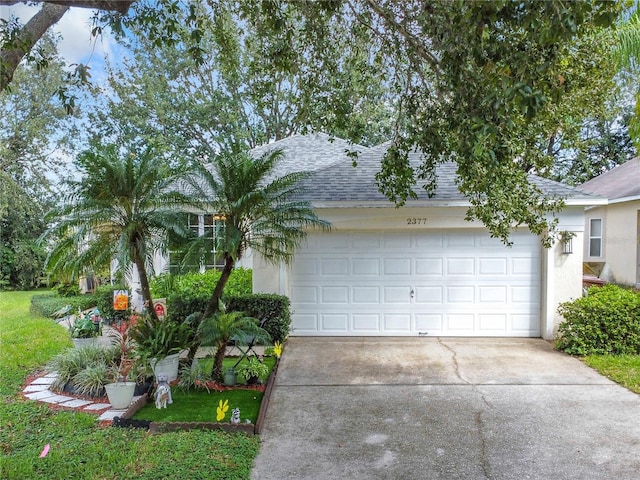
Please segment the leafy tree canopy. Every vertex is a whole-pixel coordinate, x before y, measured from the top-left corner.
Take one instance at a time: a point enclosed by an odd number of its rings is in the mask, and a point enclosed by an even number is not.
[[[336,110],[342,105],[339,97],[321,97],[313,90],[318,84],[324,89],[323,79],[340,78],[342,57],[336,58],[334,31],[345,32],[353,39],[359,34],[372,37],[366,53],[367,65],[387,68],[387,85],[397,97],[393,144],[383,162],[377,178],[381,191],[399,206],[412,198],[417,179],[426,179],[428,190],[435,185],[434,167],[440,162],[451,159],[458,164],[459,188],[471,201],[468,218],[481,220],[493,235],[506,240],[513,225],[527,225],[534,233],[544,235],[554,226],[544,215],[562,208],[559,199],[547,199],[527,181],[525,170],[543,172],[550,167],[551,157],[541,148],[557,130],[557,119],[564,117],[563,101],[580,88],[580,80],[598,58],[589,49],[589,40],[613,24],[623,8],[622,2],[592,1],[518,1],[498,0],[490,2],[446,1],[337,0],[318,2],[289,2],[278,0],[236,2],[240,28],[255,33],[255,48],[268,48],[270,61],[265,68],[285,75],[298,72],[303,64],[308,81],[300,85],[301,92],[312,92],[311,98]],[[205,22],[218,21],[217,10],[225,2],[207,1],[140,0],[133,2],[127,16],[103,6],[111,27],[135,28],[155,45],[184,43],[185,50],[198,62],[203,62]],[[409,165],[407,152],[417,147],[425,154],[421,166]],[[337,122],[330,114],[313,125],[317,128]],[[260,38],[269,39],[268,45],[261,45]],[[184,7],[185,19],[176,14]],[[231,63],[230,72],[238,69]]]

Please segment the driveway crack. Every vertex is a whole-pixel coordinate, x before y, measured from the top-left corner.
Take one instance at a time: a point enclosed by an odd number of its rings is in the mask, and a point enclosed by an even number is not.
[[[456,376],[463,382],[470,385],[470,382],[463,377],[460,371],[460,366],[457,359],[457,352],[452,348],[443,342],[441,337],[437,337],[438,342],[440,345],[451,353],[452,360]]]
[[[487,446],[485,434],[485,425],[483,419],[483,415],[487,409],[492,408],[484,393],[479,389],[477,385],[469,381],[462,375],[461,370],[457,357],[457,352],[451,347],[443,342],[442,338],[438,337],[438,343],[450,353],[454,367],[455,374],[459,380],[470,386],[474,392],[478,394],[483,403],[486,408],[478,410],[474,414],[474,421],[478,436],[480,445],[480,465],[485,479],[490,479],[490,469],[487,454]]]

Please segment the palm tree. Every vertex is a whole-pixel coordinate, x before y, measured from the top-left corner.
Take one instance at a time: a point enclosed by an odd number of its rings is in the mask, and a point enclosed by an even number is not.
[[[300,182],[309,176],[309,172],[298,172],[276,177],[276,168],[283,157],[281,150],[275,150],[255,159],[246,153],[223,153],[215,157],[211,165],[199,167],[200,182],[194,185],[202,197],[212,199],[203,209],[215,213],[222,223],[222,228],[217,229],[214,241],[216,249],[224,263],[220,278],[215,287],[202,318],[207,318],[216,312],[226,284],[234,267],[249,248],[258,253],[267,261],[275,264],[291,262],[295,250],[306,236],[306,227],[330,228],[330,224],[318,218],[309,202],[300,200]]]
[[[269,333],[257,325],[257,319],[247,316],[242,312],[226,312],[225,308],[221,307],[220,311],[200,322],[197,333],[201,345],[216,347],[216,351],[212,371],[212,377],[218,380],[222,380],[223,370],[223,362],[226,350],[226,346],[232,339],[246,339],[252,337],[257,342],[270,342],[270,337]]]
[[[152,305],[148,274],[154,253],[166,250],[168,234],[183,237],[190,233],[180,209],[191,203],[189,198],[176,190],[185,175],[184,169],[172,167],[164,157],[151,147],[139,153],[124,150],[115,145],[102,145],[94,142],[90,149],[80,154],[75,163],[81,175],[80,179],[68,181],[69,192],[62,206],[52,211],[49,216],[54,223],[41,239],[56,242],[46,260],[46,266],[53,272],[64,272],[76,275],[86,268],[105,268],[115,258],[120,269],[127,271],[133,262],[139,276],[143,298],[148,305]],[[149,313],[155,317],[154,309],[150,308]]]

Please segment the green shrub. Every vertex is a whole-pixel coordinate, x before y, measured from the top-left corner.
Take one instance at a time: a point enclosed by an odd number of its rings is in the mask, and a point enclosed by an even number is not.
[[[80,289],[77,283],[58,283],[54,288],[55,292],[60,296],[65,297],[74,297],[80,295]]]
[[[163,274],[151,280],[150,285],[154,298],[169,298],[173,296],[186,294],[199,296],[200,295],[211,295],[220,276],[221,272],[217,270],[209,270],[203,273],[196,272],[179,275]],[[232,271],[230,278],[225,286],[225,295],[248,295],[252,293],[252,270],[244,268],[237,268]]]
[[[227,296],[225,302],[229,311],[243,311],[247,315],[261,320],[267,319],[263,327],[270,335],[273,342],[284,342],[290,332],[291,321],[290,300],[285,296],[273,294],[252,294],[254,295],[236,296]]]
[[[187,323],[173,321],[171,317],[163,320],[155,319],[150,316],[146,316],[138,321],[131,330],[130,334],[131,338],[136,344],[136,353],[146,360],[156,358],[159,360],[169,355],[176,354],[188,347],[192,331],[190,327]]]
[[[74,313],[79,310],[86,310],[96,306],[96,297],[91,294],[74,297],[62,297],[53,293],[48,294],[34,295],[31,300],[30,312],[35,315],[51,318],[54,318],[54,313],[70,305],[70,312]]]
[[[273,294],[254,294],[239,296],[225,296],[224,300],[228,311],[242,311],[248,316],[260,319],[266,319],[264,328],[271,336],[273,342],[279,341],[283,342],[289,334],[291,322],[290,302],[287,297]],[[183,321],[189,315],[196,312],[203,312],[210,298],[210,294],[190,295],[188,291],[181,296],[171,295],[169,302],[169,314],[176,321]]]
[[[602,287],[591,287],[588,291],[586,296],[573,301],[561,304],[558,311],[566,319],[559,327],[556,348],[573,355],[583,355],[606,354],[616,355],[625,354],[640,354],[640,294],[614,285],[606,285]]]

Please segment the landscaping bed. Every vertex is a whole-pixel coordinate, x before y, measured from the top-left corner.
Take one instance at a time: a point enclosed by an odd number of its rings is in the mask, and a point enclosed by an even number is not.
[[[129,427],[146,428],[152,433],[160,433],[196,429],[232,431],[260,435],[276,376],[279,359],[265,358],[266,362],[275,361],[265,384],[255,386],[242,384],[232,387],[225,386],[216,382],[209,382],[197,388],[185,391],[178,387],[172,387],[173,403],[162,409],[156,408],[153,397],[146,394],[132,404],[122,417],[116,417],[111,424],[118,427]],[[231,423],[230,418],[234,408],[240,408],[240,423]],[[223,419],[217,422],[216,417],[221,406],[226,406]]]

